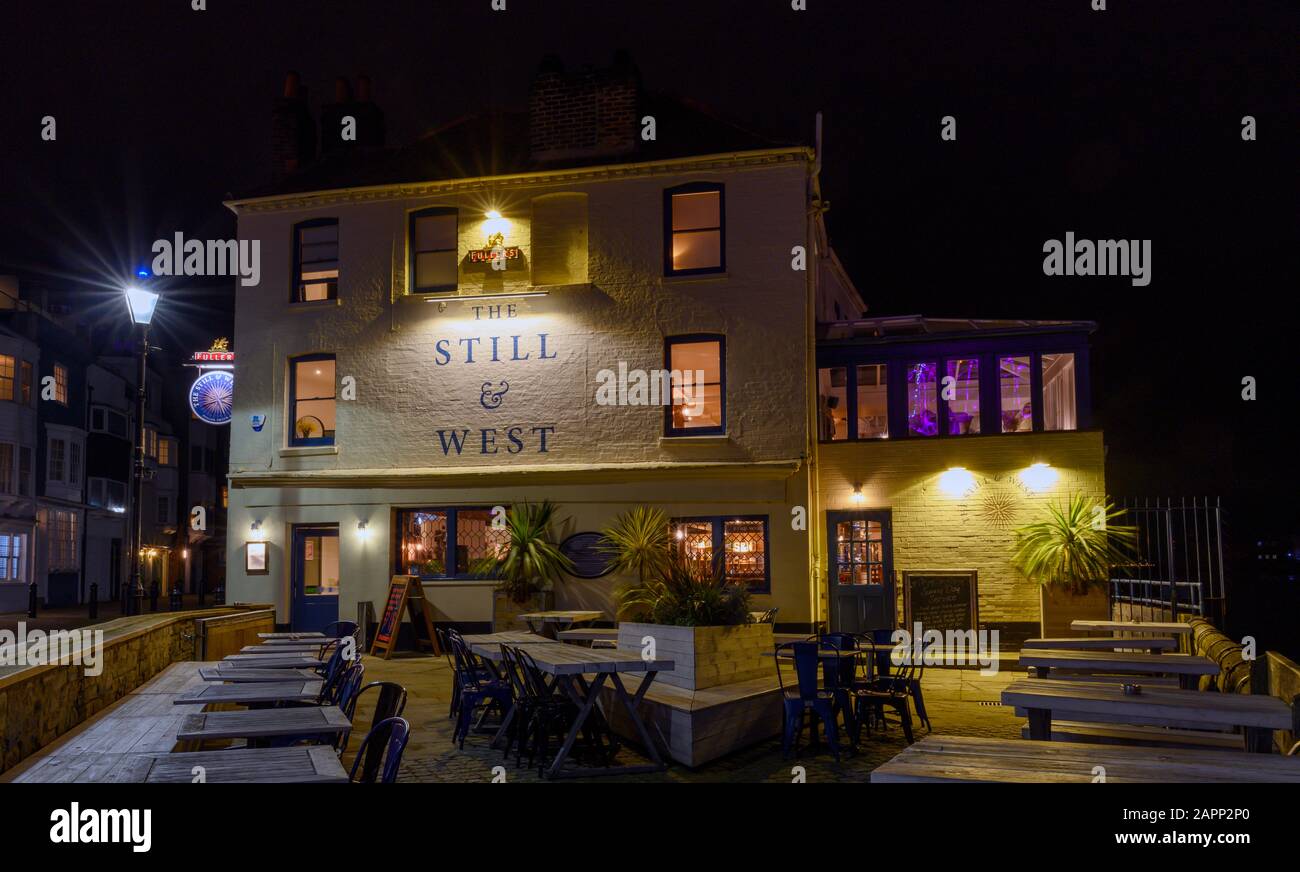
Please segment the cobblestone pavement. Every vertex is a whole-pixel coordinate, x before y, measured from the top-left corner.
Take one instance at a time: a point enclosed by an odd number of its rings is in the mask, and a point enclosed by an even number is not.
[[[447,717],[451,691],[450,670],[444,658],[396,655],[390,661],[366,657],[366,681],[387,680],[401,682],[410,694],[405,716],[412,724],[412,734],[398,780],[409,782],[491,782],[494,767],[504,766],[506,782],[540,781],[536,769],[516,768],[515,762],[488,748],[489,735],[470,735],[462,752],[451,743],[452,724]],[[675,763],[666,772],[643,775],[582,779],[591,781],[706,782],[787,782],[793,780],[795,766],[803,766],[807,782],[841,781],[865,782],[873,769],[888,760],[906,746],[897,724],[864,739],[856,754],[845,754],[837,765],[824,745],[817,753],[807,749],[783,761],[778,738],[741,750],[693,770]],[[1001,691],[1017,674],[1007,670],[986,678],[974,670],[932,669],[925,672],[923,684],[927,709],[936,734],[1018,738],[1021,722],[1009,708],[997,704]],[[356,722],[365,726],[371,719],[363,700]],[[619,762],[639,760],[635,752],[624,748],[619,754]],[[917,724],[917,738],[926,735],[925,729]]]

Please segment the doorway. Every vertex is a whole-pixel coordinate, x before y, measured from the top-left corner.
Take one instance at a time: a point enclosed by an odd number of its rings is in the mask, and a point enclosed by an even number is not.
[[[292,531],[291,626],[294,631],[320,631],[338,618],[339,572],[339,542],[337,525],[329,526],[295,526]]]
[[[828,572],[831,630],[835,632],[866,633],[876,629],[893,629],[895,625],[895,593],[893,579],[891,514],[889,510],[827,512]]]

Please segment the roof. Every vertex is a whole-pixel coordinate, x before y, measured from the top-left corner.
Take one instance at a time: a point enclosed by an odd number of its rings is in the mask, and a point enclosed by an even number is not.
[[[905,315],[839,321],[819,325],[819,339],[827,341],[842,341],[860,343],[919,340],[931,337],[940,338],[957,334],[990,336],[999,335],[1023,335],[1029,333],[1094,332],[1097,326],[1093,321],[1006,319],[982,319]]]
[[[636,136],[634,151],[551,161],[536,161],[530,156],[528,112],[494,111],[463,117],[439,127],[407,146],[371,149],[360,148],[331,153],[277,183],[238,193],[234,201],[329,190],[519,174],[548,170],[677,159],[687,157],[796,146],[800,143],[774,141],[719,118],[701,105],[686,99],[643,93],[642,109],[656,119],[657,140],[645,141]]]

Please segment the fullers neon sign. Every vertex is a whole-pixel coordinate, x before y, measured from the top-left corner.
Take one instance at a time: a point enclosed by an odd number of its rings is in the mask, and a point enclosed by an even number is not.
[[[495,258],[500,257],[507,261],[519,259],[521,253],[520,248],[516,246],[511,246],[500,249],[492,248],[469,251],[469,263],[491,263]]]

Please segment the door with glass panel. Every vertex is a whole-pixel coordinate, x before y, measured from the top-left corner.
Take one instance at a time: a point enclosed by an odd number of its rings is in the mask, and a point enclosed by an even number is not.
[[[292,600],[291,623],[293,631],[319,631],[339,618],[338,605],[340,568],[338,526],[295,526],[292,534],[291,592]]]
[[[863,633],[882,628],[894,629],[895,621],[890,512],[885,510],[828,513],[830,624],[833,632]]]

